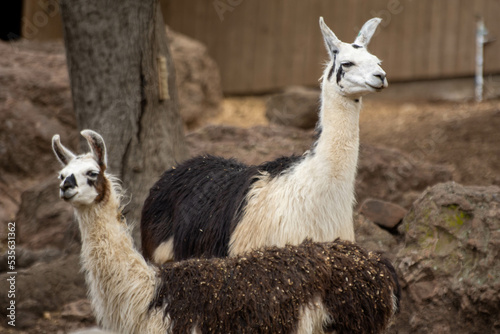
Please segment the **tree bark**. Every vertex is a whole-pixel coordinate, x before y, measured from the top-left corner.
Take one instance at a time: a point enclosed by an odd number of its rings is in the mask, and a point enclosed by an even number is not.
[[[72,93],[73,104],[79,129],[92,129],[103,135],[107,146],[109,171],[120,178],[130,199],[125,212],[129,222],[139,222],[142,205],[149,189],[164,170],[188,157],[183,132],[183,125],[179,114],[173,62],[168,47],[164,23],[157,0],[61,0],[60,4],[63,23],[65,47]],[[167,84],[167,80],[162,81],[159,69],[159,57],[166,57],[166,72],[164,77],[168,79],[168,94],[162,98],[159,86]],[[135,227],[134,238],[138,241],[138,233]],[[87,144],[82,140],[82,149]]]

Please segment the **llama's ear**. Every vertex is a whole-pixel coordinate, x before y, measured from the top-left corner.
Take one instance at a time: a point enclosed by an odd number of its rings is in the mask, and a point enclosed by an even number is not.
[[[332,31],[325,23],[323,17],[320,17],[319,22],[326,48],[331,58],[333,59],[335,55],[339,52],[339,46],[341,42]]]
[[[91,151],[102,170],[105,170],[107,166],[107,156],[105,144],[103,138],[97,133],[91,130],[82,130],[81,134],[87,141],[91,150]]]
[[[354,44],[365,47],[368,45],[382,19],[380,18],[372,18],[365,23],[361,29],[357,37],[354,42]]]
[[[61,144],[60,140],[60,136],[57,134],[53,136],[52,141],[52,147],[55,154],[57,158],[61,163],[64,166],[68,164],[71,160],[75,158],[75,155],[69,150]]]

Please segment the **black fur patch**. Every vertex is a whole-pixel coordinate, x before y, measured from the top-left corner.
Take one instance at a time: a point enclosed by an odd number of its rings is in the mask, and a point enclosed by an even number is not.
[[[327,78],[328,81],[330,81],[331,77],[333,74],[335,68],[336,62],[336,58],[337,54],[335,51],[334,56],[333,62],[332,66],[329,71]]]
[[[344,73],[342,65],[339,65],[339,67],[337,72],[336,81],[338,85],[341,79],[344,75]]]
[[[327,80],[330,81],[334,71],[334,65],[330,68],[327,78]]]
[[[156,248],[171,237],[174,236],[174,259],[178,260],[196,257],[224,257],[228,255],[230,235],[236,226],[246,205],[246,196],[260,170],[269,173],[271,177],[276,177],[288,169],[301,158],[296,156],[280,158],[274,161],[265,163],[260,166],[248,166],[234,160],[211,156],[199,156],[185,162],[165,172],[155,185],[150,189],[150,193],[143,206],[141,221],[142,252],[145,258],[150,261]]]
[[[392,297],[397,285],[397,278],[390,273],[395,270],[388,261],[349,242],[337,240],[330,243],[314,243],[307,241],[297,246],[275,247],[251,252],[241,256],[223,259],[197,259],[169,263],[162,267],[159,275],[161,282],[149,309],[163,309],[165,315],[172,320],[172,333],[188,333],[196,325],[202,333],[292,333],[297,329],[301,307],[319,297],[332,321],[323,325],[325,331],[339,333],[379,333],[386,328],[394,311]]]
[[[288,157],[281,157],[273,161],[266,162],[257,167],[259,171],[263,171],[268,172],[271,177],[273,178],[278,176],[282,173],[289,170],[293,166],[299,163],[305,157],[301,156],[293,155]]]

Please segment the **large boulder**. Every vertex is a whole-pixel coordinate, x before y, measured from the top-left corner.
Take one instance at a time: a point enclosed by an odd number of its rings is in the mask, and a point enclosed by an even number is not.
[[[179,111],[186,126],[191,129],[200,125],[208,118],[213,117],[221,111],[221,105],[223,96],[219,68],[215,62],[209,55],[206,46],[200,42],[186,36],[167,29],[167,34],[174,63],[176,74],[177,91],[179,100]]]
[[[314,128],[318,120],[320,96],[320,92],[318,89],[308,88],[300,86],[293,86],[288,88],[283,92],[270,96],[266,103],[266,116],[271,123],[287,126],[291,126],[304,129]]]
[[[403,333],[500,333],[500,188],[496,186],[484,187],[467,187],[451,182],[431,187],[415,202],[399,229],[404,236],[404,247],[398,252],[396,265],[404,286],[403,312],[398,319],[398,328],[404,329]]]
[[[86,298],[87,290],[84,280],[84,276],[80,269],[79,255],[74,254],[72,255],[64,256],[48,263],[38,263],[26,269],[18,270],[15,276],[16,328],[23,328],[32,327],[35,323],[45,312],[62,309],[64,305],[70,302]],[[0,290],[5,293],[0,294],[0,305],[9,305],[10,300],[6,292],[9,291],[10,283],[7,279],[13,276],[8,273],[0,274]],[[8,311],[6,307],[1,307],[0,312],[3,319],[7,319]]]
[[[360,207],[359,211],[368,218],[380,226],[388,230],[396,229],[395,228],[402,220],[407,213],[407,210],[396,204],[384,201],[377,199],[369,198],[364,200]]]

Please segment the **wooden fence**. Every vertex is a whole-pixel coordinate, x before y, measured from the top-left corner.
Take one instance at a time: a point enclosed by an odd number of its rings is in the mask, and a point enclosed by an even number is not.
[[[485,72],[489,74],[500,73],[500,0],[160,0],[166,23],[176,30],[203,42],[220,67],[223,87],[226,93],[243,94],[273,91],[289,85],[317,85],[326,56],[318,23],[319,16],[323,16],[326,22],[341,40],[352,42],[363,22],[372,17],[377,16],[383,19],[376,36],[372,39],[370,50],[384,61],[383,65],[391,82],[471,76],[474,72],[475,48],[475,23],[477,14],[483,17],[492,38],[499,39],[485,46]],[[23,37],[31,39],[48,39],[61,36],[61,25],[56,0],[24,0],[23,23]]]
[[[166,23],[176,30],[201,41],[207,45],[210,52],[220,66],[224,91],[231,93],[263,92],[295,84],[316,85],[326,56],[318,23],[319,16],[323,16],[325,21],[341,40],[351,43],[364,22],[371,17],[377,16],[383,19],[376,36],[372,40],[369,50],[385,61],[383,65],[390,81],[399,81],[470,76],[474,73],[475,47],[475,29],[476,15],[482,15],[492,38],[500,38],[500,1],[496,0],[268,0],[164,0],[163,6]],[[500,73],[500,40],[485,46],[485,72],[490,73]]]

